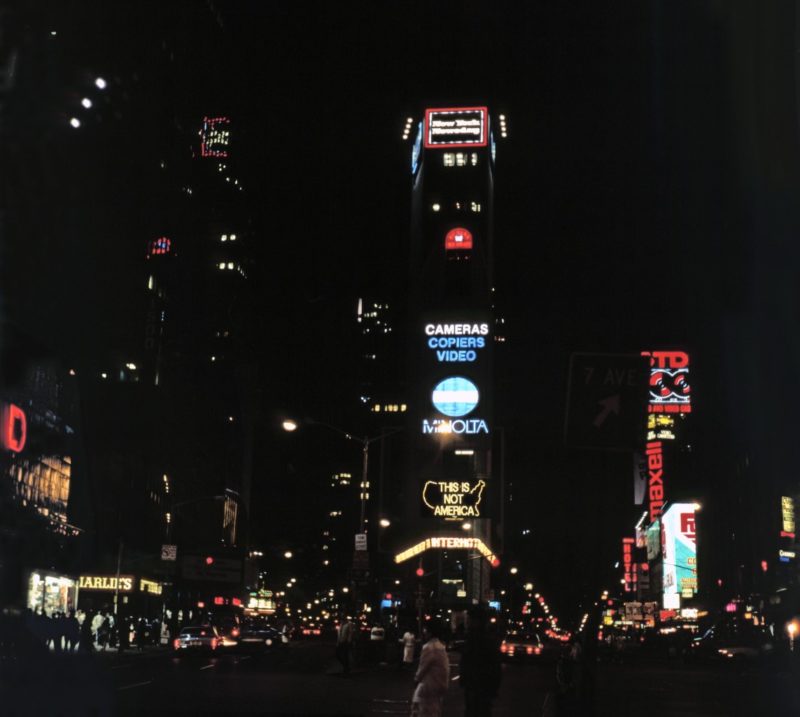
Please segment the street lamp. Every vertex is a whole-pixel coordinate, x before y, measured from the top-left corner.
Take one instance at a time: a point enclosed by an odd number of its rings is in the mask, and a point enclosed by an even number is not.
[[[323,422],[310,419],[304,419],[303,424],[321,426],[343,436],[348,440],[356,441],[362,445],[362,472],[360,486],[360,514],[358,528],[358,532],[362,533],[366,532],[366,522],[365,517],[368,486],[369,446],[374,442],[404,430],[402,428],[371,437],[361,437],[336,426]],[[286,419],[282,421],[283,429],[288,432],[294,432],[301,424],[293,419]]]
[[[381,518],[379,522],[380,526],[385,528],[390,526],[391,522],[387,519],[385,518]]]

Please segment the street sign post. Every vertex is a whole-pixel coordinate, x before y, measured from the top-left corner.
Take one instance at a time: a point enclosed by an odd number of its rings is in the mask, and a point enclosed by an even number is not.
[[[649,363],[647,358],[636,354],[624,354],[580,353],[571,354],[569,370],[567,404],[565,423],[565,442],[570,447],[596,450],[619,451],[634,450],[641,446],[645,433],[645,425]]]
[[[367,533],[355,533],[355,551],[367,551]]]

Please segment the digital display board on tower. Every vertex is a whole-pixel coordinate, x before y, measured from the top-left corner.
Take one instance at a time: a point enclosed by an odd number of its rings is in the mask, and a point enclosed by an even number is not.
[[[483,147],[488,145],[488,109],[484,107],[467,107],[463,108],[447,108],[427,109],[425,113],[424,138],[425,149],[438,148]]]

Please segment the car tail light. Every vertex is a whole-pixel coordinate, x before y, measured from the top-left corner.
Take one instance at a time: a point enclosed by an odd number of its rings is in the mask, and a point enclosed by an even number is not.
[[[541,654],[542,648],[540,647],[536,647],[534,650],[535,654]]]
[[[534,648],[531,646],[527,646],[526,651],[528,655],[530,655],[534,653]]]
[[[180,639],[176,638],[175,640],[174,638],[173,645],[174,649],[180,649],[180,643],[181,645]]]
[[[238,637],[240,634],[240,630],[237,628],[233,628],[231,632],[231,635],[234,637]]]
[[[217,638],[212,638],[211,641],[211,649],[215,651],[218,645],[218,641]]]
[[[502,643],[500,647],[500,649],[502,653],[506,653],[508,650],[508,646],[504,643]]]

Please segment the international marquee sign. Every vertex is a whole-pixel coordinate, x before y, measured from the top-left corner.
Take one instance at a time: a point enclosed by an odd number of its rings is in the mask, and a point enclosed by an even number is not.
[[[433,516],[447,520],[463,520],[467,518],[478,518],[481,514],[481,503],[486,483],[482,479],[476,482],[466,481],[434,481],[430,480],[425,482],[422,491],[422,499],[425,506]]]
[[[485,147],[488,143],[488,109],[484,107],[466,107],[462,108],[447,108],[427,109],[425,113],[424,134],[424,148],[460,148]]]
[[[481,539],[473,537],[451,537],[441,536],[439,537],[431,537],[395,555],[394,561],[398,564],[417,556],[430,549],[443,549],[476,550],[494,566],[499,565],[499,559]]]

